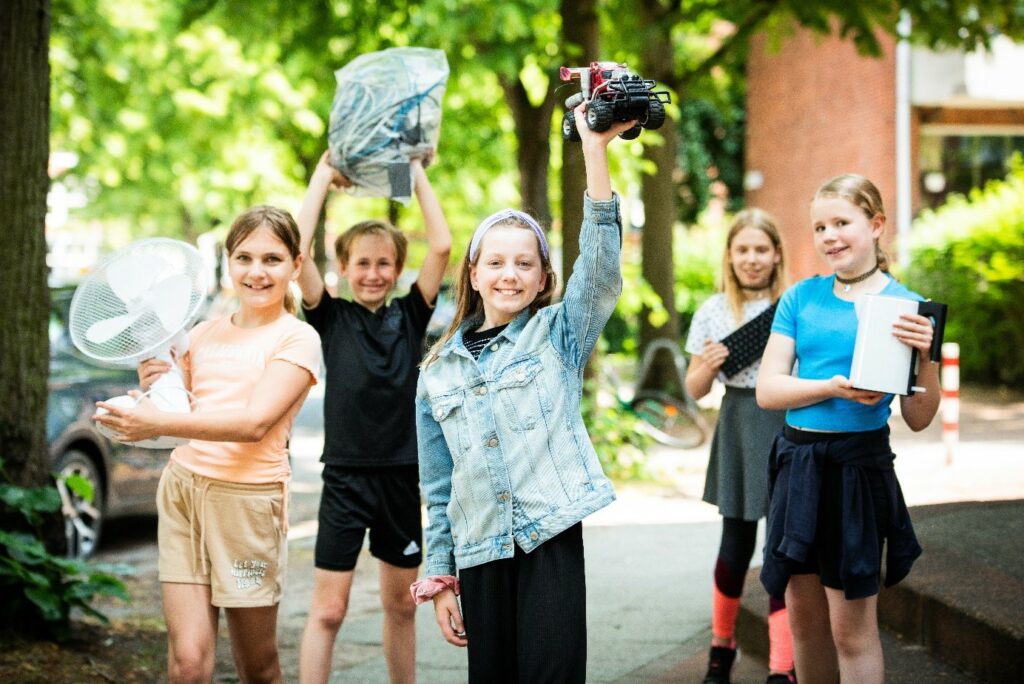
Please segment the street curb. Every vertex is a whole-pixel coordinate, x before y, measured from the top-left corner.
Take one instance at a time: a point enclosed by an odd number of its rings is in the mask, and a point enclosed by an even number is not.
[[[916,508],[911,513],[919,523],[919,534],[924,551],[908,577],[898,584],[882,590],[878,598],[879,623],[885,633],[887,681],[894,681],[899,672],[911,673],[924,665],[917,660],[922,654],[963,672],[949,676],[971,676],[987,682],[1024,682],[1024,604],[1024,575],[1014,574],[1021,541],[1014,535],[999,537],[997,545],[981,533],[991,519],[1013,520],[1021,515],[1022,500],[935,505]],[[749,570],[736,626],[736,638],[744,650],[767,659],[767,595],[759,580],[760,567]],[[978,530],[978,534],[966,539],[963,530]],[[899,635],[894,643],[890,636]]]

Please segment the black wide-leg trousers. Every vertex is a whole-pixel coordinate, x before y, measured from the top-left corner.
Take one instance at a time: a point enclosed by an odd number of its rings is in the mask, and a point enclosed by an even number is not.
[[[460,571],[462,609],[468,643],[469,683],[557,684],[584,683],[586,674],[586,596],[582,526],[578,523],[526,554],[517,545],[514,558],[495,561]]]

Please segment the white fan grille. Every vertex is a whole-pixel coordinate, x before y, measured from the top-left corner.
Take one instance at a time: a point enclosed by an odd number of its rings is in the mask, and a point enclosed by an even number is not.
[[[200,253],[192,246],[180,241],[163,238],[154,238],[135,242],[112,255],[98,266],[76,289],[69,311],[69,327],[72,341],[81,352],[95,360],[132,367],[168,343],[193,320],[200,308],[207,291],[206,269]],[[173,315],[164,314],[162,323],[160,313],[169,308]],[[106,335],[98,331],[106,325]]]

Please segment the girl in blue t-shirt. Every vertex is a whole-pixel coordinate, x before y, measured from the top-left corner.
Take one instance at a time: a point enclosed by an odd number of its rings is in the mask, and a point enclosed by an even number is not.
[[[770,459],[770,505],[762,581],[772,596],[785,595],[792,632],[797,679],[801,681],[835,681],[837,671],[842,681],[883,682],[884,664],[876,620],[883,542],[886,548],[886,585],[894,584],[904,577],[920,551],[895,474],[887,424],[893,395],[854,388],[848,378],[857,328],[854,300],[861,295],[875,293],[921,299],[888,275],[886,256],[878,244],[887,222],[879,191],[867,178],[844,174],[821,185],[810,206],[814,245],[834,274],[806,279],[789,289],[780,300],[757,380],[756,392],[759,405],[767,409],[787,409],[786,425],[775,441]],[[926,391],[900,398],[902,418],[913,431],[924,429],[934,417],[940,399],[937,365],[925,360],[934,335],[929,318],[905,313],[893,327],[893,336],[919,351],[921,361],[915,384]]]

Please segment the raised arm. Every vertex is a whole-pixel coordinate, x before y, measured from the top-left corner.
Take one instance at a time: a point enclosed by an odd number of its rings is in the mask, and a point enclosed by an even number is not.
[[[583,223],[580,233],[579,255],[573,267],[573,273],[566,285],[561,307],[553,322],[553,334],[561,338],[568,363],[576,369],[583,368],[613,310],[622,286],[620,263],[621,239],[621,220],[617,198],[612,192],[608,168],[607,145],[619,133],[631,127],[636,122],[618,122],[604,132],[590,131],[584,119],[585,103],[574,110],[581,137],[586,170],[587,188],[584,198]]]
[[[620,122],[614,123],[608,130],[601,132],[591,131],[585,120],[586,104],[580,104],[574,111],[577,127],[580,132],[581,142],[585,163],[587,186],[586,192],[593,201],[603,201],[612,199],[613,195],[608,167],[607,146],[617,135],[635,126],[636,121]]]
[[[351,182],[329,164],[329,151],[325,151],[318,162],[311,176],[305,197],[296,219],[300,234],[301,253],[306,257],[303,262],[298,281],[302,294],[303,304],[310,309],[319,303],[324,291],[324,283],[312,256],[311,249],[314,234],[329,191],[333,188],[338,188],[350,186]]]
[[[452,238],[447,221],[427,176],[422,160],[414,159],[411,163],[414,176],[416,197],[424,219],[428,251],[420,267],[416,283],[426,303],[433,302],[438,293],[447,264],[452,244]]]
[[[245,409],[198,411],[190,413],[172,413],[158,410],[146,399],[133,409],[123,409],[104,402],[97,402],[97,407],[108,410],[107,414],[95,415],[94,419],[113,430],[119,441],[133,442],[156,436],[169,436],[210,441],[239,442],[258,442],[283,417],[292,406],[303,401],[311,384],[311,372],[289,361],[277,359],[270,362],[251,394]]]

